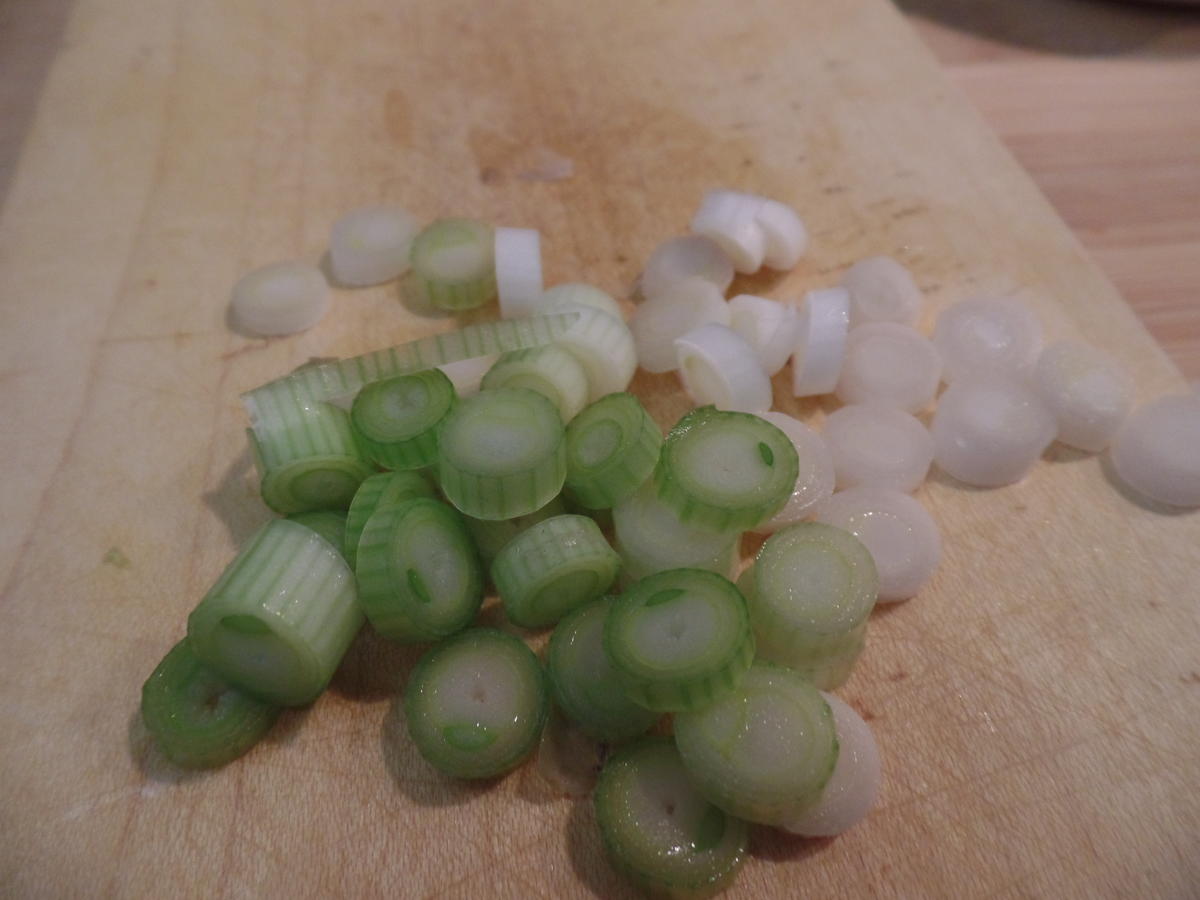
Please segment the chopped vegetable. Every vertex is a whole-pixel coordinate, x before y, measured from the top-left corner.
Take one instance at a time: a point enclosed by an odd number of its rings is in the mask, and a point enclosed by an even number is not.
[[[1002,375],[1011,376],[1024,375],[1035,362],[1042,340],[1041,327],[1031,310],[1021,302],[1012,298],[979,297],[958,302],[947,308],[937,318],[932,339],[943,361],[942,379],[948,383],[964,377],[988,378]]]
[[[398,376],[369,384],[362,389],[354,399],[351,411],[351,420],[359,445],[370,460],[384,467],[395,470],[421,469],[432,465],[437,461],[438,429],[456,404],[457,398],[452,382],[441,370],[435,368],[408,375]]]
[[[718,409],[756,413],[768,410],[773,400],[770,381],[753,347],[740,335],[724,325],[708,323],[686,333],[674,341],[678,371],[685,390],[696,405],[714,404]]]
[[[1111,453],[1114,469],[1119,479],[1139,493],[1159,502],[1178,507],[1200,507],[1200,394],[1163,397],[1134,411],[1128,418],[1114,440]]]
[[[240,279],[234,287],[230,304],[231,315],[235,324],[252,334],[266,336],[287,335],[306,330],[319,322],[329,307],[329,288],[324,276],[317,266],[301,262],[279,262],[257,269]]]
[[[760,197],[729,190],[713,190],[706,193],[691,222],[691,231],[716,242],[730,259],[738,272],[751,275],[762,266],[766,252],[766,237],[757,217],[766,201]]]
[[[837,397],[843,404],[882,403],[916,414],[934,400],[940,382],[942,367],[940,356],[931,342],[913,329],[906,326],[888,322],[876,322],[853,328],[848,334],[843,362],[836,386]]]
[[[425,228],[413,240],[411,250],[411,271],[405,280],[405,288],[435,307],[443,310],[458,311],[476,308],[491,300],[497,292],[494,237],[492,227],[470,219],[451,218],[438,220]]]
[[[595,401],[575,417],[566,427],[567,459],[566,489],[573,500],[587,509],[610,508],[627,499],[650,477],[658,460],[663,439],[658,427],[635,396],[627,393],[613,393]]]
[[[344,555],[353,570],[357,564],[357,549],[365,524],[377,510],[399,505],[420,497],[432,497],[435,491],[424,474],[414,471],[396,472],[380,473],[364,480],[351,502],[345,521],[345,536]]]
[[[835,389],[841,370],[847,337],[849,316],[849,298],[844,288],[831,288],[807,293],[800,311],[800,322],[793,359],[793,395],[799,397],[827,394]]]
[[[542,301],[543,277],[539,231],[533,229],[500,227],[494,230],[494,249],[495,273],[500,313],[503,318],[510,318],[528,316],[536,313]]]
[[[729,288],[734,276],[733,264],[719,244],[709,238],[698,235],[688,235],[669,239],[656,247],[647,260],[640,279],[640,291],[644,299],[651,299],[668,292],[679,282],[695,277],[708,281],[722,294]]]
[[[833,455],[838,489],[843,489],[860,485],[886,487],[905,492],[915,491],[923,482],[933,459],[934,447],[933,437],[920,421],[900,409],[877,403],[846,405],[830,414],[826,420],[823,433]]]
[[[730,309],[719,289],[710,281],[695,277],[678,282],[639,306],[628,325],[634,340],[638,365],[650,373],[664,373],[676,369],[678,362],[673,342],[677,338],[702,325],[709,323],[728,325],[730,321]]]
[[[842,285],[849,293],[851,328],[871,322],[890,322],[913,327],[919,319],[922,303],[922,295],[908,270],[895,260],[883,255],[861,260],[853,264],[843,276]]]
[[[525,388],[541,394],[554,404],[564,422],[569,422],[587,404],[588,384],[586,372],[575,356],[561,346],[551,344],[526,350],[515,351],[502,355],[483,378],[481,385],[484,390],[503,388]]]
[[[329,255],[332,274],[337,283],[349,286],[366,286],[392,281],[409,270],[411,246],[420,228],[417,220],[407,211],[398,208],[377,206],[357,209],[345,214],[334,223],[331,233]]]
[[[1044,405],[1055,417],[1057,425],[1056,437],[1061,443],[1091,452],[1099,452],[1107,446],[1130,411],[1133,401],[1133,382],[1112,358],[1093,347],[1076,341],[1063,341],[1044,349],[1036,362],[1033,386]]]

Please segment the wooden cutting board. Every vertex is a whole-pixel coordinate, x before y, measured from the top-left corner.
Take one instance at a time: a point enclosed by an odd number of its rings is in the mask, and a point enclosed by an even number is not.
[[[334,313],[306,335],[264,342],[231,334],[224,321],[227,291],[240,273],[276,258],[320,258],[332,219],[357,204],[391,201],[427,217],[455,213],[541,229],[548,282],[584,279],[623,295],[653,245],[683,229],[702,189],[734,185],[794,202],[812,226],[812,252],[794,273],[743,280],[740,289],[788,299],[833,281],[854,258],[890,252],[912,267],[935,310],[974,292],[1013,293],[1037,308],[1050,338],[1081,337],[1112,351],[1136,375],[1143,400],[1182,387],[1181,379],[1045,202],[883,0],[719,2],[317,2],[78,0],[46,83],[0,217],[0,447],[7,465],[0,541],[0,890],[11,896],[341,896],[556,897],[628,895],[601,855],[588,802],[572,799],[529,766],[494,785],[452,784],[421,763],[399,726],[393,697],[418,653],[362,636],[327,694],[309,709],[289,713],[252,754],[216,773],[181,774],[152,749],[136,713],[141,682],[184,630],[185,616],[246,536],[269,516],[256,498],[237,394],[313,357],[351,354],[451,326],[406,313],[390,287],[337,294]],[[935,473],[918,496],[940,522],[946,546],[940,572],[916,600],[875,614],[867,655],[843,693],[874,725],[886,762],[880,807],[862,827],[834,841],[804,842],[761,830],[730,897],[1188,896],[1200,879],[1200,626],[1197,621],[1200,516],[1147,505],[1113,487],[1101,460],[1054,449],[1024,483],[997,491],[970,491]],[[687,408],[672,378],[639,376],[634,385],[664,427]],[[779,379],[776,406],[819,422],[824,409],[792,400]]]

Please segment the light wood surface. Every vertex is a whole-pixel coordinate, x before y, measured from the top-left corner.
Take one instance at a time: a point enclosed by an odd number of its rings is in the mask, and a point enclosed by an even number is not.
[[[834,281],[845,264],[870,253],[894,253],[913,268],[934,309],[975,291],[1013,292],[1035,306],[1051,338],[1082,336],[1117,354],[1136,376],[1143,399],[1182,387],[1181,377],[1061,221],[890,6],[877,0],[801,5],[765,0],[746,10],[715,2],[437,4],[80,0],[45,77],[0,214],[0,283],[6,516],[0,529],[0,886],[12,896],[624,896],[629,892],[603,862],[587,803],[570,800],[528,767],[495,785],[453,785],[423,766],[399,727],[393,697],[417,652],[361,637],[327,695],[310,709],[288,713],[262,747],[218,773],[181,775],[151,748],[136,714],[140,682],[183,631],[186,614],[266,512],[255,497],[237,393],[317,356],[345,355],[447,326],[407,314],[388,287],[338,295],[336,314],[302,337],[264,342],[230,334],[223,319],[229,285],[250,266],[284,257],[319,258],[333,217],[350,206],[386,199],[428,216],[456,211],[543,230],[548,281],[582,278],[621,292],[655,242],[679,230],[705,186],[733,183],[796,203],[813,227],[813,252],[793,274],[742,283],[782,298]],[[1141,504],[1112,487],[1099,460],[1056,451],[1020,486],[973,492],[935,475],[919,495],[941,524],[946,547],[940,572],[916,601],[875,614],[867,656],[842,694],[874,724],[886,762],[881,805],[864,826],[835,841],[801,843],[761,830],[731,897],[850,896],[1187,896],[1198,880],[1200,671],[1195,576],[1200,559],[1200,517]],[[634,385],[664,426],[686,409],[672,378],[639,376]],[[789,399],[780,379],[776,404],[819,421],[821,409]]]

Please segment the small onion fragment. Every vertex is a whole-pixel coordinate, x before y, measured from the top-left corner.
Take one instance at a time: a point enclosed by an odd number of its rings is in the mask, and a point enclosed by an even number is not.
[[[329,306],[330,298],[328,285],[320,269],[308,263],[289,261],[266,265],[243,276],[233,288],[230,309],[234,323],[245,331],[264,336],[276,336],[293,334],[310,328],[322,318]]]
[[[709,238],[696,234],[671,238],[659,245],[651,254],[646,263],[639,282],[641,295],[646,299],[651,299],[669,291],[676,283],[694,277],[709,281],[723,294],[731,284],[734,276],[733,263],[719,244]]]
[[[944,310],[937,319],[932,339],[943,360],[942,380],[948,383],[965,376],[1022,375],[1033,365],[1042,342],[1041,326],[1032,311],[1021,302],[1011,298],[979,297],[958,302]]]
[[[824,436],[833,455],[838,489],[843,489],[865,484],[909,492],[915,491],[924,480],[933,458],[934,444],[931,434],[919,420],[904,411],[886,405],[868,403],[845,406],[830,414],[825,423]]]
[[[1063,341],[1046,348],[1039,357],[1034,372],[1034,387],[1040,398],[1057,420],[1057,441],[1089,452],[1098,452],[1106,447],[1130,411],[1133,400],[1133,384],[1129,377],[1112,358],[1090,345],[1075,341]]]
[[[1193,393],[1185,396],[1166,396],[1139,408],[1130,415],[1114,440],[1111,450],[1113,466],[1119,479],[1139,493],[1164,504],[1181,507],[1200,507],[1200,394]]]
[[[842,403],[853,404],[871,402],[886,404],[914,414],[926,407],[935,397],[941,376],[942,364],[938,352],[930,341],[910,327],[890,322],[874,322],[851,329],[847,339],[845,355],[835,392]]]
[[[800,311],[800,323],[793,363],[793,394],[798,397],[825,394],[833,391],[838,381],[844,357],[849,317],[849,297],[845,289],[837,287],[809,292]]]
[[[880,582],[878,603],[889,603],[907,599],[915,595],[934,572],[941,556],[941,542],[938,530],[931,516],[913,497],[895,490],[870,486],[860,486],[836,493],[818,508],[817,521],[843,528],[856,536],[869,550],[876,564]]]
[[[1032,390],[1016,379],[992,377],[957,381],[948,388],[940,399],[931,424],[934,441],[934,458],[941,469],[960,481],[977,487],[997,487],[1013,483],[1024,477],[1054,438],[1056,427],[1054,417]]]
[[[375,285],[393,280],[408,271],[411,243],[421,227],[415,217],[402,208],[376,206],[357,209],[345,214],[335,222],[331,230],[329,254],[332,275],[339,284],[353,287]]]
[[[743,294],[734,297],[728,302],[730,315],[730,327],[741,335],[754,349],[766,373],[773,376],[785,366],[795,347],[800,327],[800,315],[793,305],[753,295]]]
[[[851,327],[869,322],[890,322],[911,326],[916,324],[921,312],[922,295],[911,275],[905,267],[890,257],[878,256],[861,260],[850,267],[843,277],[842,285],[849,292],[851,305]]]
[[[738,273],[752,274],[762,266],[766,252],[766,237],[757,217],[766,201],[760,197],[729,190],[713,190],[707,192],[691,223],[691,231],[715,241],[729,257]]]
[[[727,326],[730,321],[730,311],[722,293],[712,282],[699,278],[689,278],[674,285],[670,290],[640,305],[628,323],[636,348],[638,364],[650,373],[664,373],[674,370],[677,364],[673,340],[698,327],[711,322]]]
[[[543,276],[539,233],[536,229],[497,227],[494,231],[494,251],[496,280],[501,318],[510,318],[526,316],[534,314],[541,302],[543,290]]]
[[[709,323],[688,332],[674,341],[677,357],[678,371],[685,390],[697,406],[712,404],[719,409],[756,413],[769,410],[772,400],[771,383],[753,348],[741,335],[724,325]]]
[[[770,533],[804,520],[812,515],[819,504],[833,493],[835,482],[835,463],[828,444],[823,436],[794,417],[779,412],[769,411],[758,415],[777,427],[792,441],[798,455],[798,475],[793,492],[783,508],[773,517],[753,530],[759,532]]]

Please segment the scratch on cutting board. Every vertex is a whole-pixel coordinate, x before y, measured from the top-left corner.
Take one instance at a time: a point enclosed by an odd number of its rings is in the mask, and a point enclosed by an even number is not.
[[[517,178],[525,181],[542,182],[554,182],[569,179],[574,175],[574,163],[572,159],[547,148],[539,148],[533,151],[534,161],[530,167],[518,173]]]
[[[127,569],[133,566],[132,562],[122,551],[119,547],[114,546],[109,548],[102,558],[102,563],[121,569]]]
[[[99,794],[72,807],[64,813],[63,820],[69,822],[78,821],[93,812],[120,802],[135,794],[144,799],[149,799],[160,795],[171,787],[172,783],[154,782],[148,782],[141,786],[121,788]]]

